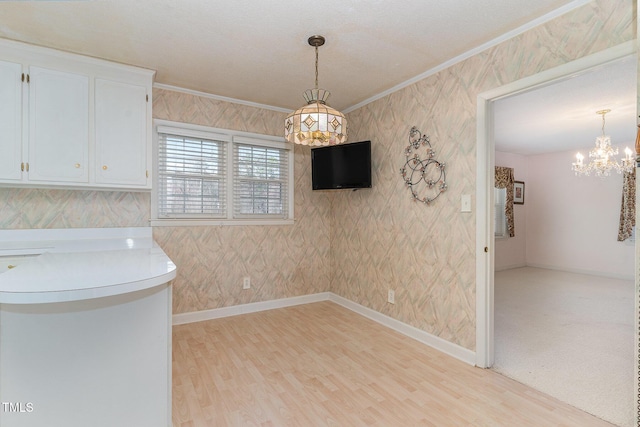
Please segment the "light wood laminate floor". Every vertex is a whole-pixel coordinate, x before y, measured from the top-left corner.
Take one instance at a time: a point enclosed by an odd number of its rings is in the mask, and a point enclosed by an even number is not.
[[[173,427],[234,426],[470,426],[568,426],[583,427],[612,425],[492,371],[472,367],[328,301],[177,326],[173,328]]]

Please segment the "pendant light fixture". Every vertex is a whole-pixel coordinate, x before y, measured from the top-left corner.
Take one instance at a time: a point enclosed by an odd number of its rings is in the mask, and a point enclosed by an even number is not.
[[[285,137],[288,142],[304,145],[317,146],[337,145],[345,142],[347,138],[347,120],[343,114],[329,106],[326,102],[330,95],[329,91],[318,88],[318,47],[324,45],[325,37],[315,34],[308,39],[309,46],[315,47],[315,88],[306,90],[303,95],[308,104],[289,114],[285,121]]]
[[[581,153],[577,153],[576,158],[576,162],[572,163],[572,169],[576,175],[589,175],[593,171],[597,177],[608,177],[612,169],[619,173],[623,172],[630,172],[636,167],[632,156],[632,152],[629,148],[625,148],[625,157],[620,164],[615,157],[618,153],[618,149],[611,147],[611,137],[605,134],[605,115],[612,110],[606,109],[595,112],[602,116],[602,135],[596,138],[596,146],[589,153],[589,157],[592,159],[590,163],[584,165],[584,157]]]

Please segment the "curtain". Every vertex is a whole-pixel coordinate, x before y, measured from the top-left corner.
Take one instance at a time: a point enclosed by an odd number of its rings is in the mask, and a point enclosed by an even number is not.
[[[509,237],[514,237],[515,234],[513,206],[514,196],[514,173],[513,168],[495,166],[495,188],[506,188],[505,216],[507,221],[507,228],[509,233]]]
[[[635,225],[635,212],[636,174],[635,175],[635,169],[631,172],[624,172],[623,179],[623,184],[622,199],[620,215],[620,221],[617,241],[623,241],[631,237],[633,229]]]

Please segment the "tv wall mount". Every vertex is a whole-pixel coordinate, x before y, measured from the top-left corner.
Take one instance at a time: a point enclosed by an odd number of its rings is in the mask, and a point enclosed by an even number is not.
[[[402,177],[410,191],[414,202],[421,202],[428,205],[435,201],[447,188],[445,164],[440,162],[435,159],[435,151],[431,145],[429,136],[423,135],[414,125],[409,132],[409,145],[405,148],[406,161],[404,165],[400,170]]]

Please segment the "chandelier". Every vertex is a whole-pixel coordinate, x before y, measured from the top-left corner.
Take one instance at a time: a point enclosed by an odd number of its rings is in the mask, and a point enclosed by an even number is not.
[[[596,114],[602,115],[602,135],[596,138],[595,148],[591,149],[588,156],[592,159],[590,163],[584,165],[584,157],[579,151],[576,155],[576,162],[572,163],[572,169],[576,175],[590,175],[593,171],[597,177],[608,177],[612,169],[618,173],[625,172],[632,172],[635,167],[634,160],[632,157],[632,152],[629,148],[625,148],[625,156],[620,165],[615,157],[618,153],[618,149],[611,147],[611,137],[605,134],[605,115],[611,111],[610,109],[596,111]]]
[[[306,90],[303,96],[308,104],[288,115],[285,121],[285,137],[288,142],[304,145],[317,146],[337,145],[345,142],[347,138],[347,120],[343,114],[329,106],[326,102],[330,95],[329,91],[318,88],[318,47],[325,43],[325,37],[316,34],[308,39],[308,43],[315,48],[315,88]]]

